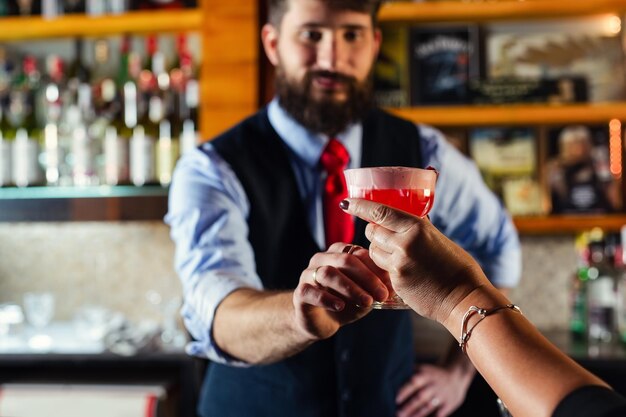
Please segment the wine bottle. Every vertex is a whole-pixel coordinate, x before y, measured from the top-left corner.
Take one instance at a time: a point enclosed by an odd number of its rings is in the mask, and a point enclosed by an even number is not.
[[[15,14],[22,16],[33,16],[40,15],[41,11],[41,2],[38,0],[9,0],[10,6],[15,12]]]
[[[16,133],[15,139],[13,143],[12,168],[13,181],[16,186],[21,187],[25,187],[40,184],[41,179],[39,167],[37,159],[39,152],[37,141],[30,137],[26,128],[19,128]]]
[[[103,146],[104,162],[104,177],[103,182],[108,185],[119,185],[128,183],[129,179],[128,148],[128,141],[119,135],[116,126],[112,124],[106,128]]]
[[[170,184],[175,165],[179,155],[179,142],[178,138],[172,136],[171,125],[168,120],[162,120],[159,125],[159,137],[157,145],[157,173],[160,185],[166,186]]]
[[[0,105],[0,187],[4,187],[12,185],[12,141],[7,138],[5,138],[3,133],[5,129],[6,120],[5,109]]]
[[[139,0],[137,6],[138,9],[180,9],[185,6],[183,0]]]
[[[52,19],[56,18],[61,15],[63,15],[63,7],[60,0],[41,0],[41,14],[44,19]]]
[[[65,87],[63,68],[63,63],[60,57],[53,55],[49,55],[46,61],[47,73],[43,97],[41,104],[44,108],[44,115],[45,125],[43,133],[43,141],[41,145],[41,161],[44,170],[46,183],[48,185],[59,185],[61,180],[62,165],[65,163],[65,152],[59,140],[59,136],[58,127],[61,122],[63,108],[61,96],[61,92]]]
[[[84,14],[85,12],[85,0],[64,0],[63,5],[63,10],[65,14]]]
[[[127,13],[130,8],[130,0],[109,0],[108,5],[108,12],[115,15]]]
[[[130,143],[130,172],[131,182],[137,186],[141,186],[151,184],[155,182],[156,178],[155,161],[155,142],[153,137],[147,136],[142,125],[139,125],[134,128],[132,137]]]
[[[39,144],[41,140],[42,132],[36,113],[36,99],[39,92],[41,78],[35,58],[27,55],[23,60],[22,71],[16,78],[11,97],[10,109],[8,113],[9,122],[12,126],[11,132],[15,131],[12,159],[13,182],[19,187],[23,187],[41,184],[42,180],[41,170],[38,162],[39,152]]]
[[[85,7],[87,15],[92,16],[100,16],[106,14],[107,11],[106,6],[106,1],[102,0],[86,0],[86,3]]]

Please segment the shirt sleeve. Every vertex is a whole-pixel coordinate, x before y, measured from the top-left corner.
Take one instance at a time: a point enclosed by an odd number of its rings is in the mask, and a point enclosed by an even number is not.
[[[425,166],[433,166],[439,170],[435,194],[435,200],[430,216],[432,223],[443,233],[470,253],[479,263],[487,276],[494,285],[501,288],[515,287],[521,278],[521,252],[518,234],[510,217],[497,197],[485,184],[476,165],[446,141],[442,133],[430,127],[419,125],[422,141],[422,150]]]
[[[175,268],[182,283],[184,300],[182,310],[183,321],[194,340],[186,347],[189,354],[204,357],[216,362],[237,366],[247,365],[231,357],[219,349],[212,336],[212,328],[215,311],[223,299],[234,290],[244,287],[262,289],[262,283],[256,272],[252,247],[247,239],[248,231],[247,218],[249,210],[249,204],[242,186],[227,163],[219,156],[211,145],[207,143],[202,150],[196,149],[183,156],[177,165],[170,188],[168,212],[164,220],[170,227],[170,234],[175,246]]]
[[[601,386],[584,386],[569,393],[557,406],[552,417],[622,417],[626,415],[626,398],[608,388]]]

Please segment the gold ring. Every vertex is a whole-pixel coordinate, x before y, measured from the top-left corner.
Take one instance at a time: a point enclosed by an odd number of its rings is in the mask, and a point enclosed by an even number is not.
[[[312,274],[312,278],[314,283],[317,285],[322,285],[317,281],[316,277],[318,269],[322,267],[320,266],[319,266],[315,268]]]
[[[356,249],[361,247],[357,245],[347,245],[343,248],[342,253],[353,254]]]

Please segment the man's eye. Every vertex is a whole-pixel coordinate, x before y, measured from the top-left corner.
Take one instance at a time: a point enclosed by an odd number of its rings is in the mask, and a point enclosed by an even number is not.
[[[318,42],[322,39],[322,35],[320,31],[307,30],[309,31],[304,31],[302,34],[302,38],[307,41],[312,42]]]
[[[361,33],[359,31],[353,30],[349,30],[351,31],[346,31],[344,34],[344,39],[349,42],[353,42],[357,40],[361,37]]]

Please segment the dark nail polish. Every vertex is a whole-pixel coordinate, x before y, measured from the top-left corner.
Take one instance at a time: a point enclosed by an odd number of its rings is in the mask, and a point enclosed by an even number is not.
[[[349,202],[347,200],[343,200],[339,203],[339,207],[343,210],[347,210],[349,207]]]

